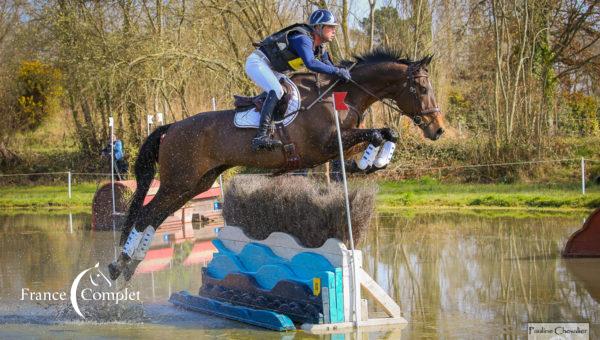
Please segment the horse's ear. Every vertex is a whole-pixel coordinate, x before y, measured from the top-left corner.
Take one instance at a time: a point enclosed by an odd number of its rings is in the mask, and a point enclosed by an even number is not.
[[[425,67],[427,67],[431,62],[433,58],[433,54],[425,56],[421,61],[419,61],[420,66]]]

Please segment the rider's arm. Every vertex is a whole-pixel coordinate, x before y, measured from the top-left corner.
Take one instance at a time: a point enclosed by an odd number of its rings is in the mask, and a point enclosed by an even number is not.
[[[322,61],[326,64],[333,66],[335,66],[334,65],[328,52],[326,51],[324,51],[322,55]]]
[[[302,34],[298,34],[293,36],[289,38],[290,47],[303,61],[306,67],[310,70],[314,72],[327,74],[336,75],[338,70],[337,68],[333,66],[323,62],[315,58],[313,50],[312,41],[308,36]]]

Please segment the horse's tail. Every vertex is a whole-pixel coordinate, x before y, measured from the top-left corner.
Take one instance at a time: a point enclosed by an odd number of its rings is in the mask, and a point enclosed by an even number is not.
[[[158,160],[160,142],[163,135],[168,129],[171,124],[167,124],[159,127],[149,135],[141,147],[135,163],[134,171],[136,178],[136,189],[130,204],[126,220],[123,227],[124,236],[127,237],[138,215],[156,172],[156,164]],[[121,241],[123,242],[123,237]]]

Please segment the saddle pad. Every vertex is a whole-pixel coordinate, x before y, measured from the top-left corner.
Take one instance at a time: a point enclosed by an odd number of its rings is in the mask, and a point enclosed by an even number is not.
[[[299,91],[295,84],[288,78],[284,76],[280,77],[280,79],[286,82],[291,87],[291,96],[283,119],[275,122],[276,123],[282,123],[285,127],[292,123],[297,116],[301,103],[301,99]],[[237,112],[234,117],[234,125],[239,128],[258,128],[260,117],[260,113],[254,108],[245,111]]]

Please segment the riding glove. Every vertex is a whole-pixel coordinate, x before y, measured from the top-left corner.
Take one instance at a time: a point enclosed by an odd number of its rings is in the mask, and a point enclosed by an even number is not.
[[[351,79],[351,75],[349,71],[347,69],[343,68],[338,68],[336,75],[342,79],[346,82],[350,81]]]

